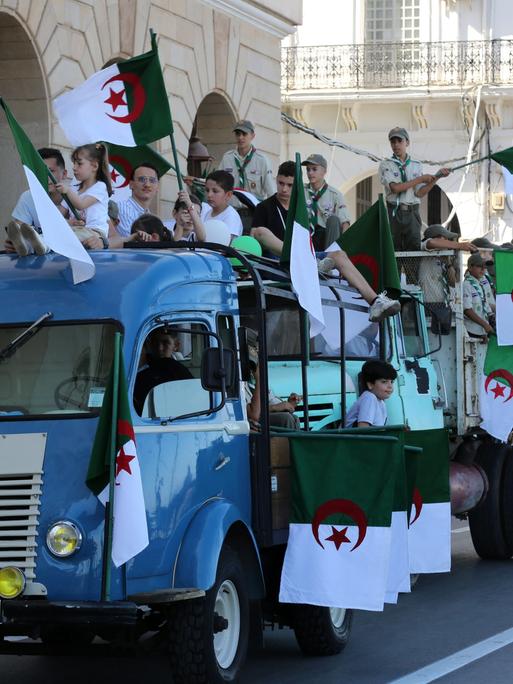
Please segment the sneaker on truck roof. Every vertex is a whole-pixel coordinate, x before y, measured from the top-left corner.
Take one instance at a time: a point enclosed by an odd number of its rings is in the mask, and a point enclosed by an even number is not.
[[[400,311],[400,302],[397,300],[393,300],[387,297],[386,291],[379,294],[371,305],[369,311],[369,320],[372,322],[379,322],[385,318],[394,315]]]

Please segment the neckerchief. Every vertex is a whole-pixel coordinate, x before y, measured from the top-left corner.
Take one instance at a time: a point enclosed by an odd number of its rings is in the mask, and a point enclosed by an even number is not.
[[[465,279],[470,283],[473,288],[477,293],[481,300],[482,308],[484,314],[486,315],[488,312],[488,308],[486,300],[486,296],[482,285],[479,280],[478,280],[467,271],[465,275]]]
[[[397,157],[394,155],[390,158],[394,163],[398,165],[401,177],[401,182],[407,182],[406,171],[406,167],[411,163],[411,159],[407,154],[406,160],[403,162]]]
[[[307,186],[307,190],[311,200],[308,209],[310,227],[312,231],[315,231],[317,225],[318,207],[318,203],[321,198],[328,189],[328,185],[326,182],[321,189],[317,192],[312,189],[310,185]]]
[[[256,150],[252,145],[250,152],[245,156],[242,165],[237,156],[234,157],[236,165],[238,170],[239,176],[239,187],[243,189],[245,188],[245,184],[246,180],[245,170],[252,158]]]

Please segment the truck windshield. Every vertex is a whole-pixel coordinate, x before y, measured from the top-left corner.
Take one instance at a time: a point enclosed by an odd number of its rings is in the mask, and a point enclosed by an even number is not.
[[[116,329],[115,323],[67,323],[43,326],[36,335],[20,346],[0,366],[0,420],[22,418],[27,416],[56,415],[99,412],[112,362],[114,333]],[[0,327],[0,349],[27,328],[26,324],[19,327],[5,326]]]

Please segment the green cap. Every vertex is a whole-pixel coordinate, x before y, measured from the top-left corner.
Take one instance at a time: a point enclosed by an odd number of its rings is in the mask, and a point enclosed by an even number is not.
[[[390,141],[393,137],[396,137],[401,139],[404,139],[409,142],[409,135],[405,128],[399,127],[393,127],[389,132],[388,137]]]
[[[318,154],[311,154],[302,162],[301,166],[305,166],[309,164],[322,166],[323,168],[327,169],[327,161],[322,155]]]

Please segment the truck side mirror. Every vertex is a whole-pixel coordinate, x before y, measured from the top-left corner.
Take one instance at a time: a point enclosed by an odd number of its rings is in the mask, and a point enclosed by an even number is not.
[[[210,347],[205,349],[202,355],[201,366],[201,384],[204,389],[210,391],[222,391],[227,389],[233,384],[235,375],[235,352],[231,349],[222,349],[222,353],[220,347]]]

